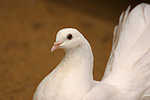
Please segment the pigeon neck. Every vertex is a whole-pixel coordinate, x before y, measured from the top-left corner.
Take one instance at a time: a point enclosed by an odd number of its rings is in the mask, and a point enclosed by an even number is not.
[[[68,63],[70,67],[75,67],[81,69],[79,70],[83,70],[85,71],[86,69],[87,73],[92,74],[93,70],[93,55],[91,47],[88,43],[87,45],[85,45],[83,46],[73,50],[67,51],[63,59],[64,61],[64,62]]]
[[[66,94],[69,95],[74,95],[76,97],[83,97],[86,93],[90,91],[94,84],[93,81],[93,54],[90,46],[87,42],[86,44],[82,45],[82,47],[77,47],[77,49],[75,50],[71,50],[66,52],[64,57],[60,63],[57,68],[58,74],[59,72],[59,77],[61,77],[60,82],[61,80],[63,84],[61,84],[61,86],[62,90],[66,91]],[[72,91],[73,90],[75,91]]]
[[[85,46],[79,47],[75,50],[73,50],[67,51],[61,63],[63,67],[63,70],[64,68],[67,72],[65,73],[70,73],[68,74],[72,77],[70,78],[77,79],[78,79],[79,83],[81,81],[83,83],[87,83],[83,85],[85,85],[88,84],[86,85],[92,84],[93,80],[93,55],[91,47],[87,42],[87,44],[83,45]]]

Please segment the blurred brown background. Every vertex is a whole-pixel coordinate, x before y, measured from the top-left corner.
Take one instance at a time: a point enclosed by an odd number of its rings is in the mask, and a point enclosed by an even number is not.
[[[126,9],[130,5],[133,7],[141,2],[150,2],[150,0],[145,1],[139,0],[110,0],[112,1],[104,0],[0,0],[0,62],[0,100],[31,100],[34,92],[37,86],[43,78],[55,68],[62,58],[64,54],[63,50],[58,50],[52,53],[51,54],[50,50],[55,40],[55,36],[58,30],[65,27],[75,27],[87,38],[91,45],[93,49],[95,61],[94,70],[94,77],[96,80],[100,80],[103,74],[109,55],[111,48],[112,35],[114,27],[118,22],[119,17],[122,11]]]

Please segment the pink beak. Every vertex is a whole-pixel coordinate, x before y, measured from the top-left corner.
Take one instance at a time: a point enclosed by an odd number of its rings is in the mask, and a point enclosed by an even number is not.
[[[54,44],[52,48],[51,47],[51,52],[52,52],[60,47],[60,45],[64,42],[54,42]]]

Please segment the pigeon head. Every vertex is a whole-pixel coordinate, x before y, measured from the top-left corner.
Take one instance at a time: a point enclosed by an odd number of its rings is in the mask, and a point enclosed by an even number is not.
[[[64,28],[66,29],[61,29],[57,34],[56,39],[56,43],[55,41],[53,48],[52,46],[51,52],[52,52],[57,49],[62,49],[67,52],[68,51],[72,50],[76,50],[76,49],[81,47],[85,45],[87,42],[85,38],[83,36],[78,30],[71,28]]]

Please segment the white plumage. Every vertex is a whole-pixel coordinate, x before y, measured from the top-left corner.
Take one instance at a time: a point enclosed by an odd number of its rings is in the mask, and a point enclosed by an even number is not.
[[[144,3],[139,5],[135,8],[129,13],[130,8],[128,8],[126,12],[123,12],[121,16],[119,21],[119,25],[115,27],[113,43],[112,51],[109,59],[103,79],[99,82],[93,80],[93,74],[92,76],[93,68],[93,55],[91,47],[87,40],[83,37],[81,33],[75,29],[69,28],[60,30],[57,34],[56,41],[52,49],[53,52],[56,49],[61,48],[65,50],[65,55],[61,62],[39,85],[34,95],[33,100],[143,100],[149,100],[149,93],[148,89],[150,88],[150,5]]]

